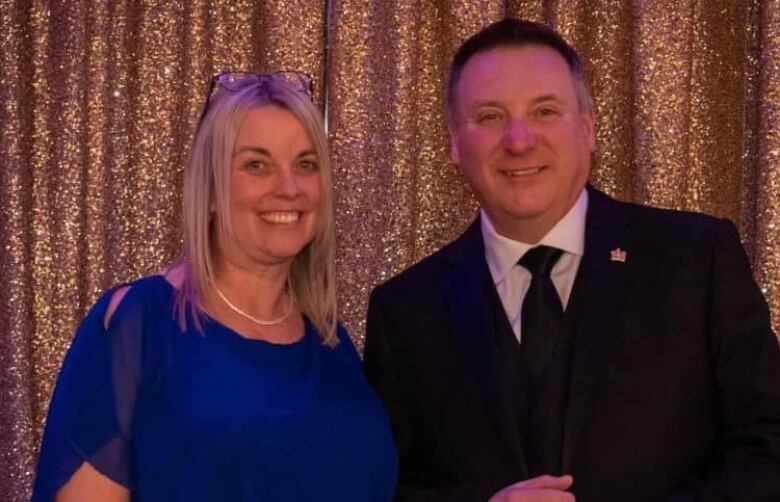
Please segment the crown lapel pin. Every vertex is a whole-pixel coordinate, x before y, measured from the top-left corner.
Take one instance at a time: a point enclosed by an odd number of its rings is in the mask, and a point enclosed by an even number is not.
[[[627,258],[627,252],[623,250],[619,248],[614,249],[610,251],[610,261],[615,262],[625,263]]]

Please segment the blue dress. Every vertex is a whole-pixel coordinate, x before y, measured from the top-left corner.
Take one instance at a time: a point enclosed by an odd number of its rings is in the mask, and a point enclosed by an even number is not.
[[[64,363],[51,404],[39,460],[33,500],[50,500],[85,460],[102,473],[131,490],[132,500],[343,501],[388,501],[393,498],[397,475],[397,457],[386,413],[365,380],[357,353],[344,329],[339,327],[339,343],[334,349],[323,345],[308,319],[302,340],[287,346],[245,338],[210,318],[205,322],[203,335],[193,329],[181,333],[172,314],[174,289],[162,276],[153,276],[134,282],[104,330],[103,320],[112,292],[105,293],[83,321]]]

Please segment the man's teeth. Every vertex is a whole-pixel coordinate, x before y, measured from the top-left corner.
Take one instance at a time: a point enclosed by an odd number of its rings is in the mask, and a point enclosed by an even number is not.
[[[538,168],[518,170],[505,171],[506,174],[513,177],[520,177],[533,175],[537,174],[543,170],[543,167],[538,167]]]
[[[273,223],[293,223],[298,221],[300,214],[299,212],[273,212],[271,213],[261,213],[260,216],[263,220]]]

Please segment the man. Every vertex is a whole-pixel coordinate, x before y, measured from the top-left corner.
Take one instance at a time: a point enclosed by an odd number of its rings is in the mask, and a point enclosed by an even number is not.
[[[454,57],[449,76],[448,117],[452,143],[451,155],[481,203],[480,216],[462,237],[373,291],[369,307],[365,359],[366,373],[389,411],[401,457],[400,500],[499,501],[684,501],[780,501],[780,354],[763,297],[756,286],[734,225],[724,220],[618,202],[586,185],[595,145],[593,107],[578,54],[555,32],[542,25],[506,18],[468,39]]]

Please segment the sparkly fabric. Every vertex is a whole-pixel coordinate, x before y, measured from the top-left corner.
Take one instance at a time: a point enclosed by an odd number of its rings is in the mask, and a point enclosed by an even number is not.
[[[43,1],[0,0],[0,278],[0,477],[0,492],[6,500],[26,500],[52,383],[78,321],[103,287],[155,271],[175,256],[180,242],[180,176],[209,76],[223,69],[298,69],[314,75],[317,101],[326,103],[335,162],[341,317],[361,347],[367,296],[371,288],[459,234],[474,215],[476,204],[448,159],[447,131],[443,116],[443,80],[448,60],[462,39],[506,13],[553,23],[581,50],[590,74],[596,103],[598,147],[592,179],[595,185],[621,199],[707,212],[736,221],[772,311],[776,332],[780,322],[780,169],[780,6],[769,0],[656,1],[602,0],[456,0],[449,2],[398,0],[197,0],[162,2]]]

